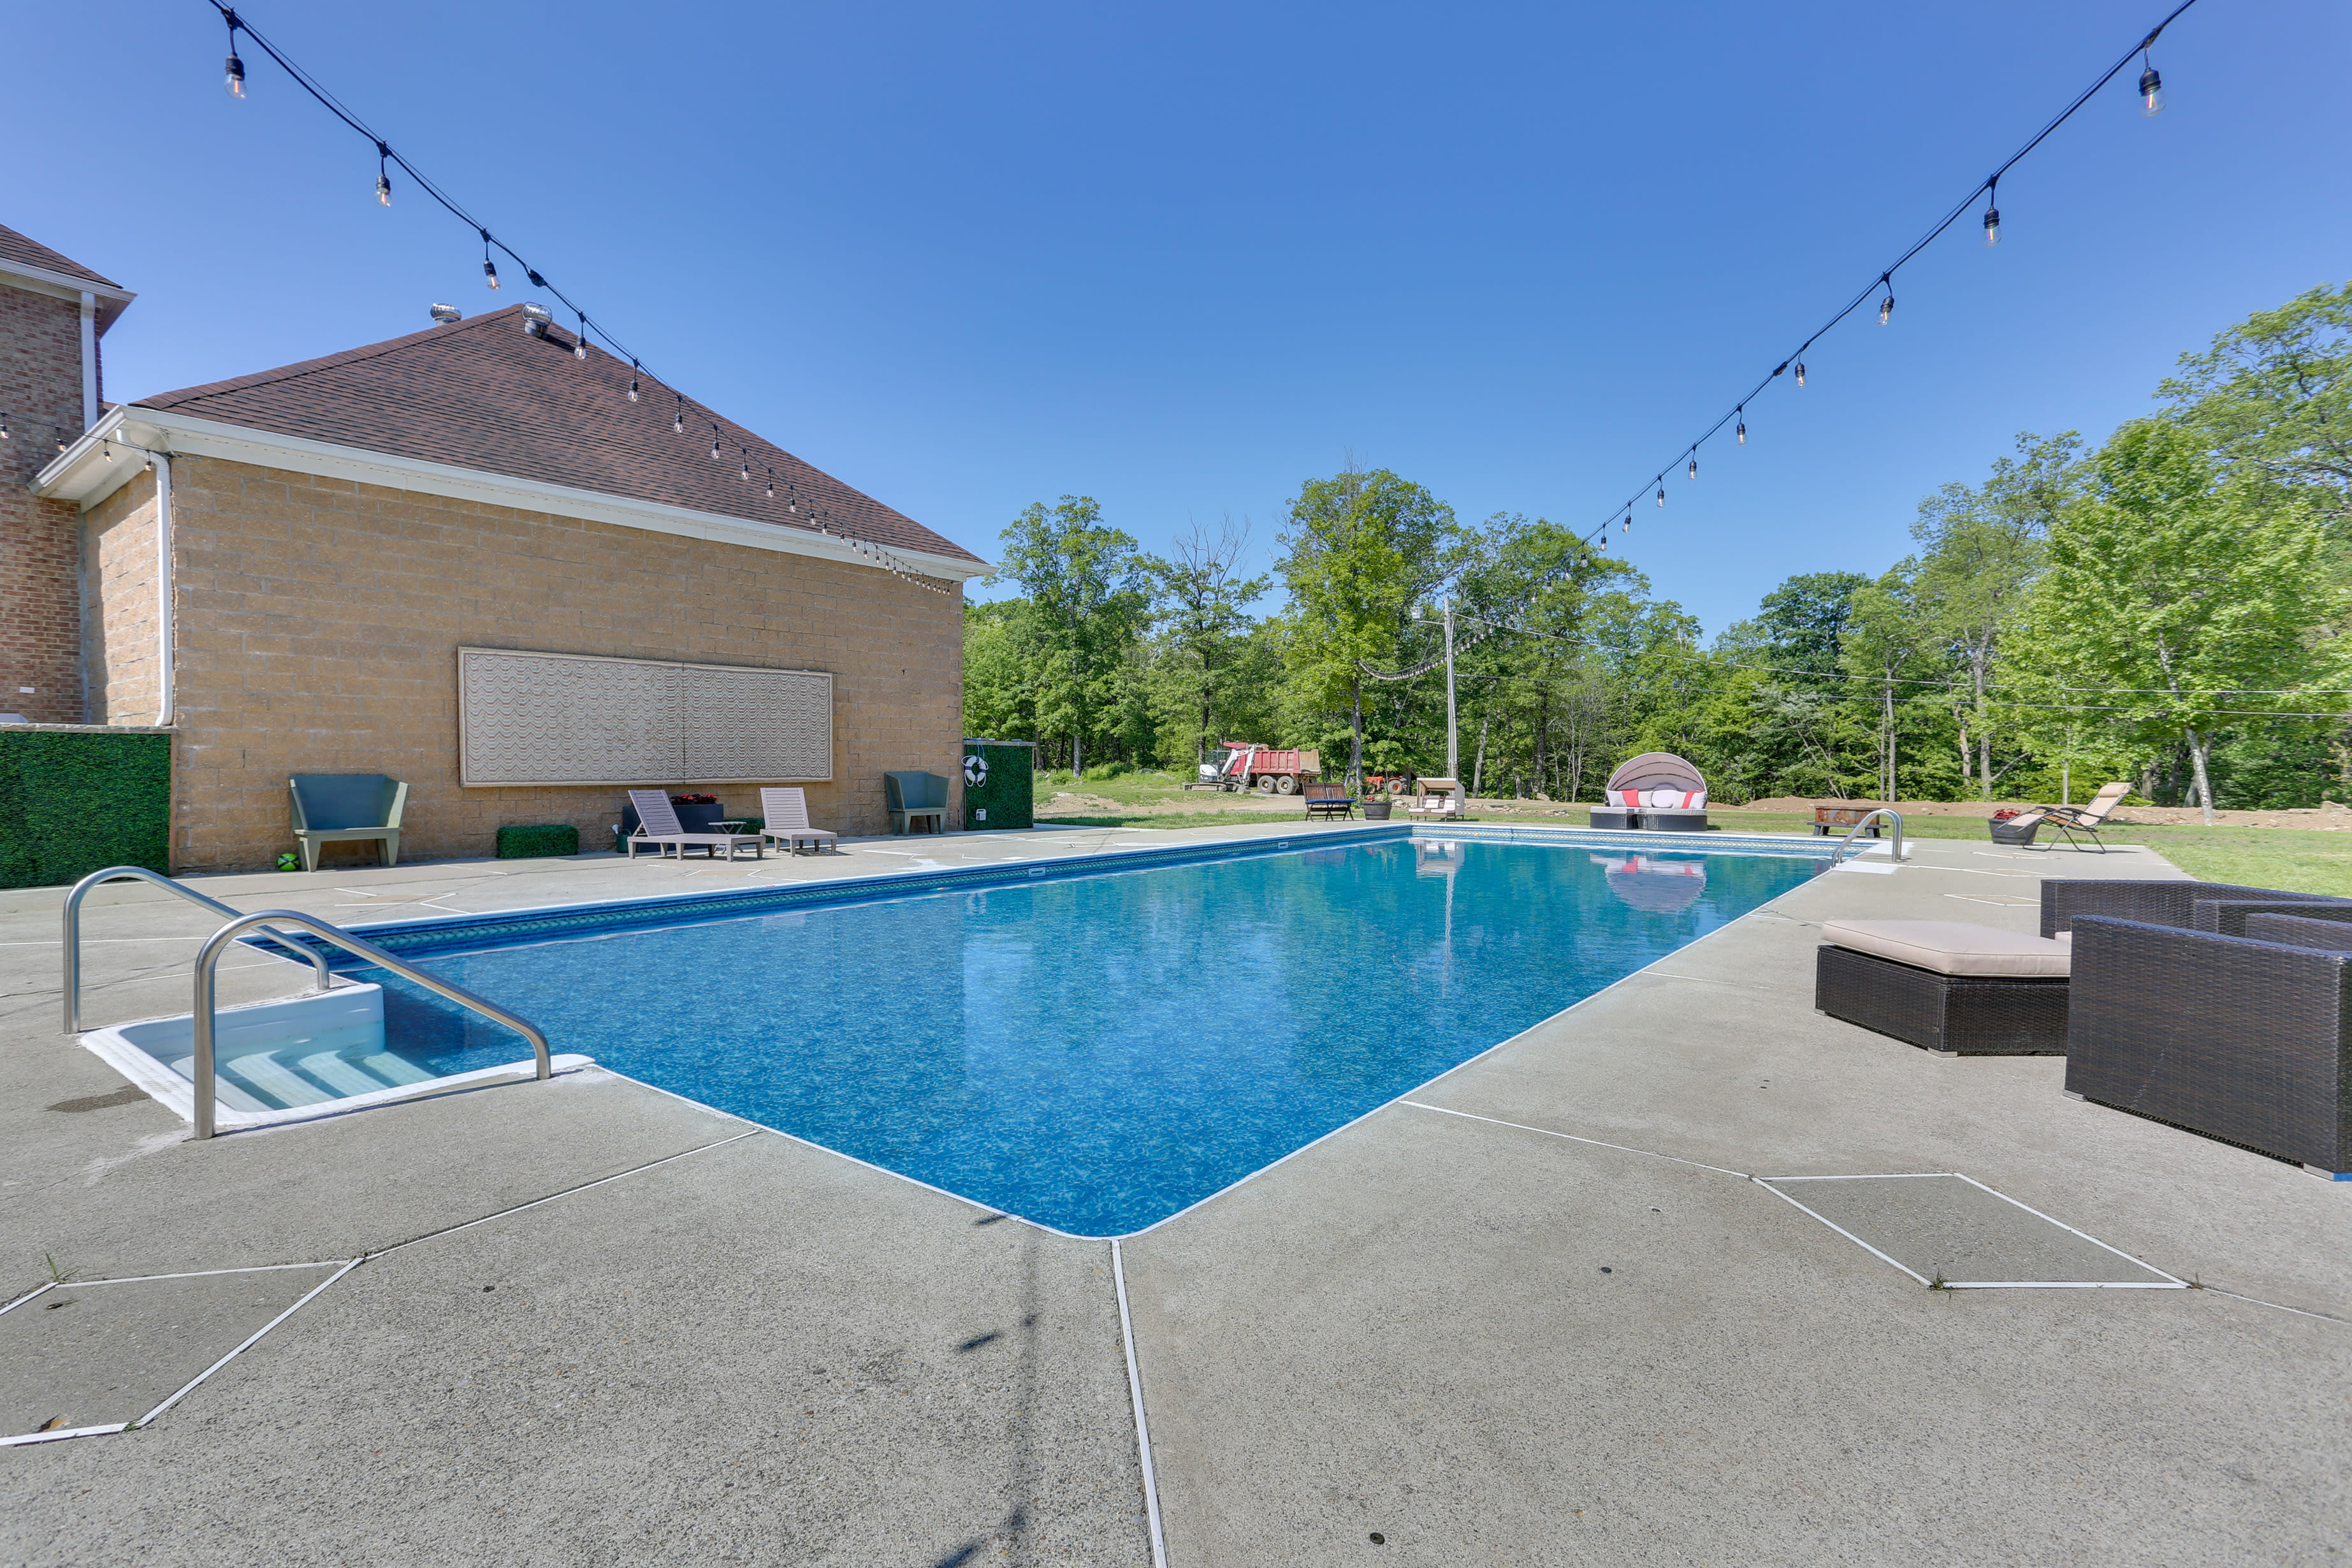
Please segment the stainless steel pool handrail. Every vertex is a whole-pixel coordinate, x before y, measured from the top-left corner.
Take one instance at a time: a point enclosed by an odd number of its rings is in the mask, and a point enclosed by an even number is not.
[[[1846,849],[1865,826],[1879,817],[1890,818],[1893,824],[1892,858],[1898,864],[1904,859],[1904,820],[1900,813],[1887,806],[1870,810],[1853,826],[1832,852],[1831,864],[1833,868],[1845,856]]]
[[[216,1085],[215,1060],[215,970],[219,957],[240,931],[271,921],[291,925],[520,1033],[529,1039],[534,1048],[537,1079],[551,1079],[551,1056],[544,1034],[528,1021],[458,986],[431,975],[381,949],[328,922],[292,910],[271,910],[240,915],[207,940],[196,957],[194,998],[194,1054],[191,1074],[194,1087],[194,1138],[209,1139],[215,1132]]]
[[[142,867],[116,866],[91,873],[74,884],[63,905],[63,1000],[65,1033],[79,1034],[82,1029],[79,1005],[80,961],[79,910],[87,893],[99,885],[111,880],[138,879],[158,886],[210,911],[236,920],[244,911],[197,892],[164,875]],[[326,954],[287,940],[287,944],[310,958],[317,973],[319,993],[330,989],[331,971]]]

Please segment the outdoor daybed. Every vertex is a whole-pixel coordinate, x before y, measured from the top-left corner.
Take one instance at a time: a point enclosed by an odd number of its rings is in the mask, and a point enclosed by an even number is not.
[[[1704,831],[1706,827],[1707,786],[1697,770],[1688,762],[1672,753],[1648,752],[1622,763],[1611,776],[1604,793],[1604,804],[1591,810],[1590,826],[1595,828],[1628,828],[1669,831]]]

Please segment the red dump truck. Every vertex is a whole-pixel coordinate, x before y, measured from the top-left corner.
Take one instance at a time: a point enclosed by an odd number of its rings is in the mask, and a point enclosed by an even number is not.
[[[1297,793],[1301,784],[1319,777],[1319,756],[1314,749],[1277,749],[1244,742],[1227,741],[1199,767],[1198,786],[1236,791],[1254,788],[1261,794],[1287,795]]]

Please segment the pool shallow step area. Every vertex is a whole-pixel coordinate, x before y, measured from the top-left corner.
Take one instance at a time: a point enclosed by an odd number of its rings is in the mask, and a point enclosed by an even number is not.
[[[538,1025],[569,1064],[587,1061],[1056,1233],[1090,1237],[1133,1235],[1242,1181],[1817,874],[1821,847],[1802,839],[1670,850],[1644,836],[1498,829],[1482,835],[1418,825],[746,889],[362,927],[370,948]],[[360,958],[334,953],[336,970],[372,991],[317,1012],[223,1013],[224,1126],[343,1110],[513,1074],[525,1046],[512,1032]],[[121,1041],[183,1087],[184,1037],[166,1021]]]
[[[242,912],[145,868],[121,866],[92,872],[71,888],[63,902],[62,985],[66,1029],[142,1089],[191,1121],[196,1139],[211,1138],[224,1115],[235,1125],[256,1125],[331,1110],[352,1110],[423,1093],[472,1087],[524,1070],[543,1080],[556,1068],[544,1035],[536,1026],[462,988],[434,977],[330,922],[290,910]],[[190,1014],[82,1033],[80,909],[88,894],[108,881],[145,881],[229,921],[205,940],[194,963],[194,1008]],[[533,1054],[530,1062],[450,1075],[429,1070],[394,1048],[385,1022],[382,990],[372,984],[335,988],[327,953],[361,963],[522,1039]],[[239,939],[301,956],[314,966],[319,989],[310,996],[262,1003],[233,1011],[225,1026],[216,995],[218,960]]]

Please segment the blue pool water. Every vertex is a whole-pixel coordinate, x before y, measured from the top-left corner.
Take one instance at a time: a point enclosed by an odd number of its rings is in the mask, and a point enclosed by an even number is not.
[[[1655,855],[1504,843],[1396,839],[956,890],[866,895],[854,901],[418,959],[423,964],[539,1024],[555,1050],[588,1053],[611,1068],[1054,1228],[1087,1237],[1130,1233],[1177,1212],[1796,885],[1819,868],[1811,858],[1734,855]],[[352,973],[384,984],[392,1048],[437,1074],[497,1064],[529,1054],[518,1037],[375,969]]]

